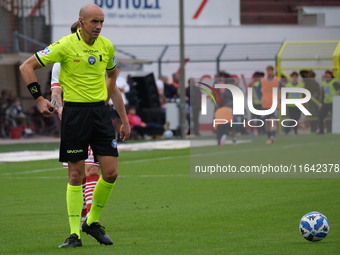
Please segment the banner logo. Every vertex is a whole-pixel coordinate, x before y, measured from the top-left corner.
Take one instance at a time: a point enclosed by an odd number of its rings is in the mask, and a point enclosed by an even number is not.
[[[222,102],[220,97],[217,91],[211,86],[207,84],[200,82],[196,82],[199,84],[204,86],[208,88],[215,94],[219,101],[221,106],[222,106]],[[201,107],[202,111],[202,115],[206,115],[207,105],[206,97],[203,93],[201,97],[201,102],[202,106]],[[216,101],[213,95],[209,91],[205,89],[200,87],[201,90],[205,92],[211,97],[215,104],[216,107],[217,105]]]

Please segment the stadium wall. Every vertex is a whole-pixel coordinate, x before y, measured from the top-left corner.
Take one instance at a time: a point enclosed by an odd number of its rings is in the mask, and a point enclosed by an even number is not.
[[[281,26],[246,26],[228,27],[213,26],[209,27],[185,27],[185,43],[192,44],[230,43],[281,42],[288,40],[292,41],[311,40],[340,40],[340,27]],[[129,26],[125,27],[109,25],[105,25],[102,31],[102,35],[110,39],[114,45],[136,45],[159,44],[163,45],[179,43],[179,31],[178,27],[151,27],[139,26],[133,27]],[[243,73],[250,76],[256,68],[264,70],[265,66],[269,64],[274,64],[274,55],[273,61],[256,63],[254,62],[221,62],[221,69],[238,74]],[[199,77],[204,74],[208,74],[212,75],[216,74],[216,63],[212,62],[208,63],[189,63],[186,66],[186,77],[190,76]],[[60,38],[69,33],[69,26],[59,26],[53,26],[53,40]],[[172,73],[177,71],[179,64],[163,64],[162,69],[164,74],[170,77]],[[144,66],[145,71],[157,73],[158,69],[157,64],[153,64]]]
[[[185,30],[185,42],[189,44],[231,43],[280,42],[287,40],[295,41],[308,40],[340,40],[340,27],[312,27],[290,26],[239,26],[237,27],[187,27]],[[151,27],[129,27],[125,28],[110,26],[103,28],[103,35],[108,37],[115,45],[134,44],[178,44],[179,40],[179,33],[178,28]],[[243,74],[249,77],[257,69],[264,70],[266,65],[275,63],[273,55],[273,61],[265,62],[222,62],[220,66],[222,70],[237,74]],[[216,63],[192,63],[188,62],[186,66],[186,76],[201,77],[203,74],[216,75]],[[163,64],[162,69],[165,74],[169,76],[178,69],[179,64]],[[152,65],[145,65],[145,70],[157,73],[157,64]],[[144,34],[153,35],[149,37]]]
[[[52,41],[54,41],[68,34],[70,25],[77,20],[79,8],[86,3],[91,2],[100,6],[104,12],[105,20],[102,35],[110,39],[114,45],[137,45],[158,44],[162,45],[173,44],[179,44],[179,1],[155,0],[141,0],[137,1],[127,0],[72,0],[72,8],[65,8],[70,2],[66,0],[51,1]],[[192,0],[186,0],[184,4],[185,34],[185,43],[190,44],[234,43],[271,42],[282,42],[286,40],[340,40],[340,26],[325,26],[321,27],[315,26],[281,25],[252,25],[242,26],[240,22],[241,10],[241,0],[216,0],[212,1]],[[267,64],[274,64],[274,55],[273,61],[256,63],[252,62],[221,62],[221,69],[238,74],[243,73],[249,77],[255,69],[264,69]],[[186,64],[186,77],[199,77],[205,74],[216,75],[216,63],[190,63]],[[169,76],[178,69],[179,63],[161,65],[163,74]],[[144,71],[158,73],[158,64],[144,65]]]

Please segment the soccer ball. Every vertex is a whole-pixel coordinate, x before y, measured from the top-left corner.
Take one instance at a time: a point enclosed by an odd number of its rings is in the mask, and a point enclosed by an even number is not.
[[[164,138],[167,139],[171,139],[173,136],[173,132],[170,130],[166,130],[163,134]]]
[[[315,242],[324,239],[327,235],[330,229],[329,222],[326,216],[321,213],[317,212],[314,211],[306,214],[302,217],[300,221],[299,228],[300,232],[305,239],[309,241]]]

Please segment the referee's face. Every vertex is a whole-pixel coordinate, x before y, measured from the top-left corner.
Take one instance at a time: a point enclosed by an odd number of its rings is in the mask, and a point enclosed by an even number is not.
[[[104,20],[104,16],[103,12],[99,9],[94,9],[88,12],[88,13],[81,23],[82,27],[82,28],[86,34],[86,36],[91,38],[92,39],[96,39],[100,34],[103,24]]]

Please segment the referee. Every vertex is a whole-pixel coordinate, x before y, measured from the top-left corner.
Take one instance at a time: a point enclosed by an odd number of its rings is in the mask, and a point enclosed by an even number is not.
[[[115,51],[111,42],[100,35],[104,20],[104,15],[100,7],[94,4],[86,4],[80,9],[79,16],[80,27],[77,32],[61,39],[50,45],[25,61],[20,67],[20,71],[29,91],[38,104],[43,115],[49,117],[56,107],[43,97],[34,70],[59,61],[61,65],[59,80],[64,92],[64,104],[61,125],[61,137],[59,162],[68,162],[68,174],[69,178],[66,195],[67,207],[70,229],[70,236],[58,248],[77,247],[82,246],[79,227],[81,219],[81,213],[83,204],[82,181],[84,177],[84,161],[88,155],[88,145],[90,144],[96,157],[100,163],[102,174],[95,188],[93,195],[93,204],[87,220],[82,224],[82,231],[93,236],[100,244],[112,245],[113,241],[105,232],[103,227],[97,222],[103,208],[108,200],[118,175],[117,164],[118,152],[114,129],[107,109],[105,105],[110,95],[122,120],[122,125],[120,129],[120,135],[124,141],[129,138],[130,128],[121,95],[116,85],[117,74],[116,69]],[[58,101],[56,105],[62,105]],[[105,81],[105,72],[107,76]]]

